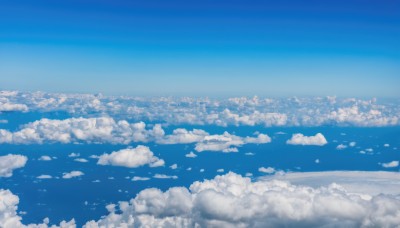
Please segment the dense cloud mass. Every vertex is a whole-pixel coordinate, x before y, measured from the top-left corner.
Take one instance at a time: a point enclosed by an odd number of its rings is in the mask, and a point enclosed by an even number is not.
[[[128,148],[113,152],[110,154],[104,154],[99,157],[97,164],[102,165],[106,165],[121,166],[125,167],[134,168],[139,167],[144,165],[148,165],[152,167],[164,166],[165,162],[154,155],[152,151],[146,146],[139,145],[135,148]]]
[[[120,202],[117,210],[113,204],[108,207],[110,214],[97,221],[91,221],[86,224],[86,228],[103,227],[240,227],[373,227],[396,227],[400,222],[400,200],[392,195],[372,195],[368,198],[364,195],[348,192],[342,187],[334,183],[324,187],[315,188],[302,185],[293,185],[288,182],[273,179],[254,181],[231,172],[222,176],[217,176],[213,179],[200,182],[194,182],[189,189],[182,187],[173,187],[164,192],[154,188],[144,190],[128,202]]]
[[[0,177],[11,177],[12,175],[13,170],[16,169],[24,167],[27,161],[28,160],[26,156],[21,155],[7,154],[9,155],[1,156],[0,157]]]
[[[307,145],[322,146],[328,143],[324,136],[320,133],[318,133],[314,136],[304,136],[303,134],[299,133],[295,134],[293,134],[291,139],[287,140],[287,144],[296,145]]]
[[[271,138],[267,135],[258,133],[257,137],[241,137],[232,135],[227,132],[221,135],[211,135],[203,130],[198,129],[194,129],[190,131],[183,128],[174,129],[171,134],[167,135],[160,124],[155,124],[152,128],[148,128],[144,122],[130,123],[124,120],[117,121],[110,117],[88,118],[70,118],[62,120],[50,119],[42,119],[23,125],[18,131],[12,132],[0,128],[0,143],[19,144],[65,143],[95,143],[128,144],[134,142],[154,142],[160,144],[187,144],[196,143],[196,150],[200,152],[203,151],[213,151],[236,152],[237,148],[245,144],[252,143],[258,144],[271,142]]]
[[[105,115],[127,119],[131,121],[161,122],[171,124],[210,125],[227,126],[231,125],[240,126],[252,126],[256,125],[271,126],[317,126],[326,125],[349,126],[398,126],[400,122],[400,100],[384,100],[380,103],[376,99],[366,100],[351,98],[341,99],[334,97],[296,98],[298,97],[276,99],[255,97],[251,98],[244,97],[224,99],[194,98],[183,97],[179,98],[166,97],[152,98],[130,97],[123,96],[119,97],[110,97],[99,94],[95,95],[89,94],[63,94],[36,92],[32,93],[25,93],[13,91],[0,91],[0,111],[38,111],[42,112],[65,111],[76,117],[90,115]]]

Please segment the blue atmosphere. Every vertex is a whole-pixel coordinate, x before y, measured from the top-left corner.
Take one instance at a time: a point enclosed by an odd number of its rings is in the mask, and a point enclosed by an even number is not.
[[[329,1],[188,1],[52,1],[4,0],[0,6],[0,88],[30,91],[42,90],[52,92],[82,92],[120,95],[157,96],[161,95],[226,97],[239,95],[282,96],[322,96],[327,95],[369,97],[399,97],[400,51],[400,3],[396,1]]]
[[[285,227],[306,228],[335,227],[358,228],[400,228],[400,0],[307,0],[303,1],[237,0],[144,0],[140,1],[76,0],[0,0],[0,228],[276,228]]]

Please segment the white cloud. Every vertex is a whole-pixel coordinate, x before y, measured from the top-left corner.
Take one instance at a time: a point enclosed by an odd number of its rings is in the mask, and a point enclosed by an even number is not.
[[[347,146],[343,144],[339,144],[336,148],[338,150],[342,150],[347,148]]]
[[[191,152],[185,155],[185,157],[191,158],[195,158],[198,156],[196,154],[191,151]]]
[[[50,175],[40,175],[35,178],[39,179],[50,179],[53,177]]]
[[[321,133],[317,133],[315,136],[304,136],[303,134],[299,133],[295,134],[293,134],[291,139],[287,140],[286,144],[297,145],[309,145],[322,146],[326,144],[327,144],[327,140],[325,138]]]
[[[169,176],[171,175],[160,174],[156,174],[152,177],[158,179],[176,179],[179,178],[175,175]]]
[[[356,146],[356,142],[351,142],[350,141],[349,146],[352,147]]]
[[[74,161],[83,163],[87,163],[89,161],[87,159],[81,158],[78,158],[74,159]]]
[[[42,161],[51,161],[52,159],[50,156],[44,155],[42,156],[37,160]]]
[[[272,167],[264,168],[266,167],[261,167],[257,170],[260,172],[267,173],[267,174],[271,174],[276,172],[276,170]]]
[[[157,143],[164,144],[186,144],[195,143],[203,140],[205,136],[209,135],[208,133],[203,130],[195,129],[193,131],[189,131],[185,129],[181,128],[180,128],[173,130],[173,131],[171,135],[167,135],[163,138],[158,139]]]
[[[62,178],[65,179],[70,179],[76,177],[78,177],[84,175],[84,173],[80,171],[70,171],[72,172],[64,173],[63,174]]]
[[[256,137],[247,137],[243,138],[238,136],[229,134],[228,132],[225,132],[221,135],[213,135],[205,136],[204,139],[196,144],[195,149],[197,152],[208,151],[220,151],[228,153],[229,152],[238,152],[237,148],[247,143],[257,143],[255,144],[264,143],[268,143],[272,141],[269,136],[264,134],[260,134]]]
[[[177,169],[178,165],[177,167],[177,164],[174,164],[169,167],[172,169]]]
[[[146,146],[139,145],[135,148],[128,148],[113,152],[110,154],[104,154],[99,157],[97,164],[102,165],[106,165],[121,166],[125,167],[134,168],[139,167],[144,165],[148,165],[152,167],[164,166],[165,162],[154,155],[152,151]]]
[[[75,157],[79,157],[81,155],[78,153],[73,153],[75,152],[71,153],[67,156],[73,158]]]
[[[276,179],[276,176],[270,176],[270,179],[253,182],[249,179],[230,172],[222,176],[216,176],[213,180],[197,181],[192,184],[189,189],[182,187],[173,187],[164,192],[154,188],[145,189],[128,202],[120,202],[118,207],[113,206],[108,215],[103,217],[99,220],[86,223],[86,228],[103,227],[132,227],[136,226],[149,227],[323,227],[394,227],[400,224],[400,200],[393,195],[385,194],[368,195],[350,191],[335,183],[317,187],[313,187],[302,184],[298,185]],[[358,184],[371,181],[363,176],[368,174],[361,173],[362,178],[356,178],[360,174],[343,175],[347,178],[338,179],[352,183],[351,177],[356,179]],[[396,188],[397,194],[399,194],[400,176],[396,174]],[[385,191],[379,184],[379,179],[375,186]],[[329,174],[327,180],[335,182]]]
[[[381,167],[388,168],[394,168],[399,166],[399,161],[393,161],[386,163],[384,163],[380,164],[383,166]]]
[[[384,144],[384,147],[389,147],[390,145],[391,144],[386,144],[388,143]]]
[[[13,173],[13,170],[24,167],[27,161],[28,160],[26,156],[21,155],[7,154],[9,155],[1,156],[0,157],[0,177],[11,177]]]
[[[24,104],[20,104],[8,103],[2,103],[0,99],[0,112],[12,112],[17,111],[26,112],[28,111],[28,107]]]
[[[148,177],[143,177],[135,176],[130,180],[135,181],[146,181],[151,179]]]
[[[224,172],[224,169],[218,169],[217,172],[221,172],[220,173]]]

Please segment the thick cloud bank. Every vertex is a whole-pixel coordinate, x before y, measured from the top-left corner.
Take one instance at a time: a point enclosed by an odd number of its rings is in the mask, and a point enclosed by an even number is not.
[[[130,123],[124,120],[117,121],[110,117],[88,118],[70,118],[62,120],[50,119],[42,119],[21,126],[18,131],[12,132],[4,129],[0,129],[0,143],[19,144],[67,143],[94,143],[129,144],[135,142],[154,142],[160,144],[187,144],[196,143],[196,149],[198,152],[209,151],[237,152],[239,147],[245,144],[252,143],[258,144],[271,142],[271,138],[267,135],[258,133],[257,137],[242,137],[230,134],[226,131],[221,135],[211,135],[206,131],[198,129],[189,130],[182,128],[176,128],[171,134],[167,135],[160,124],[155,124],[152,128],[148,128],[144,122]]]
[[[97,221],[91,221],[86,224],[86,228],[103,227],[236,227],[396,227],[400,222],[400,208],[399,189],[395,195],[380,194],[376,195],[368,195],[351,192],[337,184],[333,183],[326,186],[314,187],[303,185],[293,185],[288,182],[276,179],[252,181],[247,178],[231,172],[222,176],[217,176],[213,179],[200,182],[194,182],[189,189],[182,187],[171,188],[164,192],[154,188],[144,190],[128,202],[120,202],[119,206],[111,205],[107,207],[110,213]],[[399,182],[399,173],[394,181]],[[384,177],[385,173],[378,174]]]
[[[0,111],[38,111],[42,112],[65,111],[76,117],[91,114],[104,114],[115,117],[128,117],[129,120],[140,121],[165,122],[171,124],[209,125],[227,126],[231,125],[242,126],[252,126],[256,125],[271,126],[316,126],[327,125],[350,126],[400,126],[400,100],[379,100],[375,99],[367,100],[348,98],[341,99],[334,97],[283,98],[279,99],[252,97],[237,97],[226,99],[194,98],[186,97],[179,98],[165,97],[152,98],[132,97],[110,97],[101,95],[85,94],[62,94],[38,92],[28,93],[13,91],[0,91]]]
[[[28,160],[26,156],[21,155],[7,154],[9,155],[1,156],[0,157],[0,177],[11,177],[12,175],[13,170],[16,169],[24,167],[27,161]]]
[[[113,152],[110,154],[104,154],[99,157],[97,164],[102,165],[106,165],[121,166],[125,167],[134,168],[139,167],[144,165],[148,165],[152,167],[164,166],[165,162],[154,155],[152,151],[146,146],[139,145],[135,148],[128,148]]]
[[[295,134],[293,134],[291,139],[287,140],[287,144],[296,145],[307,145],[322,146],[328,143],[324,136],[320,133],[318,133],[314,136],[304,136],[303,134],[299,133]]]

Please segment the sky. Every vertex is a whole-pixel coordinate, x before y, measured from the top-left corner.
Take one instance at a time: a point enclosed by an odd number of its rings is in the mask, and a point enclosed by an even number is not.
[[[103,1],[3,0],[0,4],[0,89],[31,91],[101,93],[110,95],[171,96],[211,96],[254,95],[278,97],[283,96],[323,96],[328,95],[366,97],[400,97],[400,2],[387,0],[381,1],[309,1],[204,0],[200,1],[159,0],[137,1]]]

